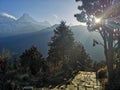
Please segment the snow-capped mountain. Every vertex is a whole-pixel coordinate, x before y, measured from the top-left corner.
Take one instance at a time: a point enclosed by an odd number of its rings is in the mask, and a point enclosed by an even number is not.
[[[16,19],[15,17],[8,14],[1,14],[0,17],[0,33],[24,33],[38,31],[43,29],[47,27],[48,27],[52,26],[48,23],[50,22],[45,21],[43,22],[39,22],[33,19],[30,15],[25,13],[26,14],[23,14],[20,18]]]
[[[25,13],[24,12],[23,16],[20,17],[17,21],[17,22],[26,23],[35,23],[33,24],[39,23],[33,19],[29,14]]]

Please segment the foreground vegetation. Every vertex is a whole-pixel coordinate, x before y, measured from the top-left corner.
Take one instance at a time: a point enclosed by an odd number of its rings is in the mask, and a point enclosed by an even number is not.
[[[56,86],[68,85],[78,73],[79,71],[83,71],[96,72],[97,79],[100,81],[103,88],[103,90],[106,89],[108,81],[108,77],[106,63],[105,61],[98,62],[91,60],[90,56],[86,52],[83,46],[79,42],[75,42],[73,34],[69,28],[69,27],[65,25],[65,22],[61,22],[61,23],[54,31],[54,35],[51,39],[51,40],[48,44],[49,48],[48,52],[48,56],[46,58],[44,57],[36,46],[33,46],[27,49],[18,57],[13,57],[13,56],[9,51],[3,50],[3,51],[0,57],[0,89],[3,90],[12,90],[13,87],[16,90],[22,89],[22,87],[27,86],[33,86],[37,88],[45,87],[49,87],[52,88]],[[113,74],[114,74],[112,87],[113,89],[111,90],[119,90],[120,86],[120,78],[119,74],[120,68],[120,51],[116,52],[114,59],[114,70]]]
[[[14,87],[16,89],[25,86],[31,86],[31,85],[35,87],[49,87],[47,86],[53,87],[57,85],[59,85],[68,84],[72,79],[80,70],[85,71],[92,71],[92,61],[90,57],[86,52],[83,46],[79,42],[75,42],[73,34],[68,26],[65,25],[65,22],[62,21],[60,25],[54,30],[54,35],[51,39],[51,40],[48,44],[49,48],[48,55],[48,57],[44,58],[40,51],[34,46],[25,50],[19,57],[14,58],[9,52],[4,50],[0,58],[0,74],[2,78],[1,77],[0,84],[0,88],[3,90],[11,90],[10,88]]]

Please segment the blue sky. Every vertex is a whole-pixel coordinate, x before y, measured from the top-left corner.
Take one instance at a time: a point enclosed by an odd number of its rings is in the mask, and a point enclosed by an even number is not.
[[[64,20],[70,25],[72,25],[79,24],[76,19],[75,20],[74,14],[80,12],[77,9],[78,4],[74,1],[76,0],[0,0],[0,13],[5,13],[15,16],[17,18],[18,18],[23,15],[21,14],[27,13],[35,19],[35,20],[40,21],[48,21],[52,24],[54,24],[58,23],[62,20]]]

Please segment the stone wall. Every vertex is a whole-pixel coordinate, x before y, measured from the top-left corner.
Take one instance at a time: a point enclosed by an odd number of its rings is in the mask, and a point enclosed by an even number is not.
[[[68,85],[63,85],[59,87],[57,85],[56,87],[52,89],[45,88],[39,89],[35,89],[38,90],[102,90],[102,88],[99,81],[96,80],[96,76],[95,72],[86,72],[80,71],[74,78],[70,84]]]

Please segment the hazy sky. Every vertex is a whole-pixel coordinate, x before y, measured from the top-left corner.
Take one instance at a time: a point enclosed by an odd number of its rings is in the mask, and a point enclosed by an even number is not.
[[[48,21],[52,24],[58,23],[62,20],[65,20],[68,24],[72,25],[74,24],[78,24],[77,20],[75,19],[74,14],[78,13],[79,11],[77,9],[78,3],[75,2],[75,0],[0,0],[0,13],[3,14],[1,13],[5,13],[15,16],[17,18],[19,18],[23,13],[27,13],[35,19],[35,20],[40,21],[44,21],[44,20]]]

